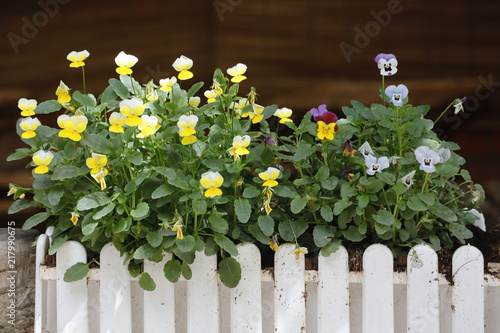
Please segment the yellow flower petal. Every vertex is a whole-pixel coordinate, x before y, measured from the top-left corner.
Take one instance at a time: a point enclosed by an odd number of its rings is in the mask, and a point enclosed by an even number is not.
[[[193,77],[193,73],[188,70],[183,69],[178,75],[178,77],[180,80],[184,80],[191,79]]]
[[[42,165],[37,166],[34,170],[34,173],[39,174],[43,174],[47,173],[49,169],[48,168],[47,166],[42,164]]]

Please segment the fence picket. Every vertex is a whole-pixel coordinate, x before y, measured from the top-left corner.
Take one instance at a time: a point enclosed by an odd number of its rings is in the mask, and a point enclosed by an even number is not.
[[[295,253],[291,253],[295,248],[295,244],[281,244],[275,255],[275,270],[274,268],[275,279],[274,298],[275,332],[282,333],[304,333],[306,324],[305,307],[305,281],[304,274],[305,266],[304,255],[300,253],[299,260],[296,259]]]
[[[484,332],[484,290],[483,255],[477,248],[467,245],[461,247],[455,251],[452,261],[453,280],[452,295],[452,333],[469,333]]]
[[[83,245],[75,241],[67,241],[57,252],[56,256],[57,274],[57,333],[88,333],[88,304],[87,279],[67,283],[63,280],[66,270],[78,262],[87,262],[87,255]]]
[[[317,290],[318,314],[318,333],[350,333],[349,308],[349,279],[348,254],[345,248],[341,246],[336,252],[327,257],[325,257],[320,254],[318,258],[318,286]]]
[[[47,281],[46,288],[47,286],[46,293],[47,314],[51,315],[47,315],[46,328],[47,332],[52,333],[57,332],[57,287],[56,285],[57,281],[53,280],[49,280],[51,281]],[[46,230],[46,234],[48,237],[49,245],[49,249],[52,244],[52,235],[54,231],[55,227],[50,225]]]
[[[132,333],[131,312],[131,293],[130,276],[127,266],[123,265],[124,259],[116,249],[112,243],[108,243],[101,249],[100,272],[100,277],[101,281],[100,290],[100,321],[101,333]]]
[[[196,258],[194,262],[191,266],[192,273],[192,277],[187,283],[187,333],[197,333],[201,332],[214,333],[219,333],[219,292],[217,270],[217,260],[216,256],[207,256],[202,252],[196,252]]]
[[[379,244],[375,244],[368,247],[363,254],[363,264],[362,309],[362,326],[363,333],[385,333],[394,332],[393,279],[393,254],[387,246]]]
[[[36,268],[35,279],[35,302],[34,325],[34,333],[39,333],[46,332],[46,317],[47,319],[46,306],[47,298],[46,291],[47,281],[43,281],[40,276],[40,270]],[[49,246],[49,240],[47,234],[43,234],[38,237],[36,248],[36,256],[35,267],[39,267],[45,260],[45,256],[47,253]]]
[[[261,282],[261,255],[259,250],[255,244],[241,244],[237,246],[238,250],[238,255],[236,258],[241,266],[241,273],[242,277],[239,283],[236,287],[231,289],[231,333],[262,332]]]
[[[164,253],[162,262],[157,263],[147,260],[144,261],[144,270],[149,273],[156,284],[156,289],[153,291],[144,291],[144,333],[154,333],[158,332],[158,328],[162,327],[162,332],[169,333],[175,333],[175,306],[174,287],[175,285],[167,280],[164,275],[163,268],[166,262],[171,259],[172,255],[168,253]]]
[[[408,278],[407,285],[407,322],[408,332],[413,333],[440,333],[439,310],[440,312],[439,295],[438,264],[438,258],[436,253],[429,245],[416,245],[409,253],[407,257],[407,274]]]

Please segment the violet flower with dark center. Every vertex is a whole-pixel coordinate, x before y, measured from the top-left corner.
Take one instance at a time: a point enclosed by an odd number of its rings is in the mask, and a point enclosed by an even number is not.
[[[394,74],[397,72],[397,68],[398,62],[396,58],[393,54],[389,54],[381,53],[375,57],[375,61],[377,65],[380,70],[380,74],[384,76],[389,76]]]
[[[270,135],[266,134],[265,137],[264,142],[266,146],[271,146],[276,145],[276,142],[274,138]]]

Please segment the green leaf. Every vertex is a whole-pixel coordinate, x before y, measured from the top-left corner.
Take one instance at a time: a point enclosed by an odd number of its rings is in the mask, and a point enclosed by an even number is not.
[[[48,218],[50,217],[50,214],[47,212],[41,212],[32,216],[25,221],[22,227],[23,230],[27,230],[32,228],[37,225],[43,222]]]
[[[330,222],[333,220],[334,214],[333,216],[333,211],[331,207],[327,205],[323,205],[320,210],[321,217],[325,220],[325,221]]]
[[[194,212],[199,215],[206,213],[207,209],[207,202],[203,199],[196,199],[192,201],[192,207]]]
[[[274,233],[274,221],[272,217],[268,215],[262,215],[258,217],[258,221],[257,222],[263,234],[269,237]]]
[[[330,191],[335,189],[338,184],[338,178],[334,177],[332,177],[332,178],[324,180],[321,182],[321,186],[325,189]]]
[[[365,238],[365,235],[359,232],[359,230],[358,226],[354,225],[350,225],[348,229],[343,231],[343,234],[346,239],[352,242],[359,242]]]
[[[128,270],[130,275],[134,278],[138,276],[140,276],[139,275],[141,271],[141,266],[137,263],[134,261],[130,261],[128,265]]]
[[[113,145],[112,142],[106,139],[102,136],[94,133],[90,133],[90,134],[85,135],[84,139],[82,140],[84,144],[88,146],[94,151],[97,153],[106,154],[110,154],[114,153]]]
[[[436,197],[434,194],[430,193],[418,193],[418,198],[423,201],[423,202],[429,206],[431,206],[435,203]]]
[[[240,264],[236,259],[227,257],[221,260],[219,264],[219,275],[221,280],[225,286],[229,288],[233,288],[237,286],[241,278],[241,268]]]
[[[330,169],[326,166],[324,165],[322,166],[321,166],[315,176],[316,180],[320,182],[324,181],[325,180],[329,177],[330,173]]]
[[[132,151],[131,151],[126,155],[126,159],[130,161],[133,164],[138,166],[142,164],[143,162],[143,155],[140,151],[136,150]]]
[[[301,235],[308,229],[308,224],[302,219],[297,220],[293,220],[285,219],[280,222],[278,226],[278,231],[282,239],[287,242],[292,242]]]
[[[291,201],[290,206],[292,213],[297,214],[301,212],[305,207],[307,203],[308,202],[307,197],[295,196],[293,200]]]
[[[390,225],[394,224],[395,220],[393,215],[387,210],[379,210],[377,213],[372,215],[373,219],[377,222],[383,225]]]
[[[250,224],[248,227],[247,231],[259,242],[267,245],[269,241],[269,236],[264,235],[264,234],[258,225],[259,224]]]
[[[82,211],[92,209],[109,204],[112,200],[103,192],[95,192],[87,195],[83,197],[78,201],[77,206],[77,210]]]
[[[126,217],[128,218],[122,218],[117,224],[113,226],[113,231],[114,233],[118,233],[126,231],[128,231],[130,228],[132,221],[131,217]]]
[[[198,82],[194,84],[193,84],[189,90],[188,90],[187,94],[187,98],[189,98],[195,95],[198,90],[203,86],[204,82]]]
[[[449,163],[440,163],[435,166],[436,170],[436,172],[446,178],[450,178],[458,174],[460,167],[456,165]]]
[[[274,192],[277,196],[281,197],[290,198],[294,198],[297,194],[298,193],[294,189],[287,186],[280,185],[276,185],[278,186],[273,187]]]
[[[156,286],[156,285],[149,273],[145,272],[143,272],[140,277],[138,282],[140,287],[145,290],[147,291],[151,291],[155,290]]]
[[[163,184],[160,186],[155,190],[153,192],[151,195],[151,198],[154,199],[158,199],[169,195],[174,193],[176,190],[176,188],[168,184]]]
[[[36,114],[49,114],[60,110],[62,106],[61,105],[57,100],[48,100],[38,104],[34,111],[35,111]]]
[[[111,213],[114,209],[116,205],[114,202],[112,202],[100,209],[95,213],[94,212],[93,219],[96,220],[97,220]]]
[[[368,205],[369,201],[369,196],[367,194],[363,194],[363,195],[357,197],[358,201],[358,204],[360,208],[364,208]]]
[[[89,94],[82,94],[81,92],[77,91],[76,91],[72,94],[72,98],[76,101],[85,106],[92,108],[96,107],[97,102],[94,96],[93,96]]]
[[[240,222],[244,223],[248,222],[249,219],[251,214],[251,206],[248,200],[240,198],[234,201],[234,206],[237,217]]]
[[[228,230],[228,225],[227,221],[223,218],[219,216],[215,215],[213,215],[209,217],[209,223],[213,231],[217,233],[226,234]]]
[[[147,216],[149,214],[149,210],[150,210],[149,206],[146,202],[142,202],[138,204],[135,209],[131,210],[131,216],[136,220],[140,220]]]
[[[68,165],[60,165],[53,169],[54,170],[50,178],[52,180],[61,180],[73,178],[79,176],[79,173],[80,169],[74,166]]]
[[[449,229],[452,234],[457,238],[459,239],[461,243],[464,243],[466,239],[472,238],[473,236],[472,232],[463,225],[458,223],[451,222],[450,224],[449,222]]]
[[[457,221],[457,217],[453,210],[438,202],[435,202],[435,204],[431,206],[429,206],[429,210],[431,213],[447,222],[453,222]]]
[[[171,258],[164,266],[164,274],[167,279],[171,282],[174,283],[178,281],[180,277],[182,268],[180,262],[174,258]]]
[[[153,247],[149,244],[144,244],[135,250],[133,257],[135,259],[147,259],[154,255],[157,249]]]
[[[161,228],[160,230],[154,231],[148,231],[146,238],[149,244],[153,247],[157,247],[161,245],[163,240],[163,236],[161,232]]]
[[[14,214],[19,212],[32,206],[32,203],[29,201],[25,199],[18,199],[12,203],[8,210],[8,214]]]
[[[331,240],[331,239],[335,237],[336,229],[336,227],[327,225],[318,225],[314,227],[313,233],[313,237],[315,245],[321,248],[328,244]]]
[[[29,156],[31,154],[31,150],[27,148],[20,148],[15,150],[17,151],[7,157],[7,161],[13,161],[22,159]]]
[[[177,237],[175,241],[180,251],[181,250],[183,252],[191,252],[194,248],[196,243],[195,238],[191,235],[187,235],[183,237],[183,239],[178,238]]]
[[[87,263],[81,262],[77,262],[77,263],[73,265],[69,268],[66,271],[63,278],[64,282],[72,282],[80,280],[86,277],[89,272],[89,266]]]
[[[408,201],[407,204],[408,208],[409,208],[415,211],[426,211],[428,208],[428,206],[421,200],[416,196],[412,196]]]
[[[343,211],[351,205],[351,203],[348,198],[344,197],[341,200],[337,201],[334,205],[334,215],[338,216]]]
[[[339,239],[335,239],[326,245],[321,248],[321,254],[325,257],[327,257],[334,253],[338,250],[341,245],[341,240]]]
[[[181,272],[184,277],[186,280],[190,280],[192,277],[192,271],[190,267],[187,263],[183,261],[181,267]]]
[[[232,256],[236,256],[239,254],[235,245],[229,238],[225,236],[220,234],[215,234],[214,239],[218,246],[222,249],[227,252]]]
[[[380,175],[381,180],[385,183],[391,185],[393,185],[395,182],[395,176],[392,174],[388,172],[381,172]]]
[[[65,244],[67,240],[67,236],[63,236],[65,237],[58,238],[53,241],[51,246],[49,249],[48,254],[51,255],[55,254],[59,249],[60,248]]]
[[[215,242],[213,237],[208,237],[205,243],[205,247],[204,251],[205,255],[209,256],[217,254],[219,250],[219,247]]]
[[[110,85],[117,95],[122,99],[127,99],[129,96],[129,91],[125,85],[120,81],[116,79],[113,78],[108,81]]]
[[[313,146],[309,144],[304,143],[299,145],[296,152],[293,157],[293,162],[298,162],[303,160],[307,158],[311,155],[316,151],[314,147]]]
[[[261,192],[261,190],[260,190],[254,186],[250,185],[248,187],[247,186],[243,192],[243,197],[246,198],[253,198],[259,196]]]

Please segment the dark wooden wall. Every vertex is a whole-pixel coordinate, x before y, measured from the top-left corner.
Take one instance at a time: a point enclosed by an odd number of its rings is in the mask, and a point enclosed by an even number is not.
[[[248,65],[247,80],[242,83],[242,92],[256,86],[262,105],[275,103],[292,108],[298,116],[314,106],[324,103],[337,112],[352,99],[368,103],[376,102],[380,78],[373,58],[380,52],[396,54],[400,64],[398,73],[387,81],[393,84],[405,83],[410,88],[410,99],[413,104],[430,104],[435,117],[454,98],[467,95],[479,99],[477,104],[470,104],[467,114],[438,123],[445,136],[461,144],[473,177],[485,186],[495,204],[500,203],[499,176],[495,171],[500,167],[500,116],[496,109],[500,101],[500,29],[499,21],[500,3],[492,0],[422,1],[385,1],[277,0],[273,1],[253,0],[117,1],[35,0],[2,2],[0,34],[0,109],[4,121],[0,122],[0,191],[7,192],[9,182],[29,184],[30,171],[23,168],[26,162],[6,163],[5,158],[22,144],[13,129],[19,116],[17,101],[20,97],[43,99],[52,98],[60,79],[75,90],[82,90],[80,71],[69,68],[66,56],[70,51],[87,49],[91,54],[86,66],[87,90],[97,95],[106,86],[108,78],[116,76],[114,58],[122,50],[138,57],[139,61],[134,68],[134,77],[143,83],[177,74],[170,65],[181,53],[194,60],[195,79],[210,83],[213,70],[218,67],[225,69],[241,61]],[[5,215],[10,199],[2,199],[0,203],[1,223],[13,218]],[[346,57],[347,48],[352,52]]]

